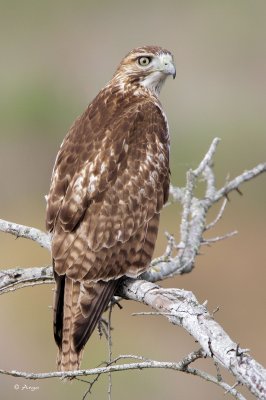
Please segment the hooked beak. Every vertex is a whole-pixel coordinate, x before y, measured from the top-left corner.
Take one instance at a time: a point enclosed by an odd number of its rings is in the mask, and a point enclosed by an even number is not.
[[[161,58],[161,70],[167,75],[172,75],[173,77],[174,80],[176,76],[176,70],[174,62],[172,56],[167,54],[163,54]]]
[[[172,74],[174,80],[176,77],[176,69],[174,64],[173,63],[174,71]]]

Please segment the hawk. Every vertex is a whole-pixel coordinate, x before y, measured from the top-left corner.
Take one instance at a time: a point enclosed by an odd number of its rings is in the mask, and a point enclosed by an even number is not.
[[[103,88],[81,116],[72,125],[61,146],[56,159],[51,180],[51,185],[47,200],[46,227],[51,234],[53,267],[56,286],[54,298],[54,338],[59,349],[57,358],[58,370],[65,371],[79,369],[83,349],[116,290],[123,277],[136,277],[148,268],[153,254],[158,228],[160,211],[167,200],[169,188],[169,137],[167,120],[158,97],[162,86],[168,76],[176,74],[173,57],[169,51],[157,46],[145,46],[133,50],[123,59],[109,83]]]

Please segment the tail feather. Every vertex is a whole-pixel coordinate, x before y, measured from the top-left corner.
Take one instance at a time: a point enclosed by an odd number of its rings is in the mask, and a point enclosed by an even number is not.
[[[83,351],[85,345],[95,328],[102,314],[106,308],[120,282],[120,279],[107,282],[100,281],[98,282],[87,282],[81,283],[73,280],[65,276],[60,276],[55,273],[56,287],[54,305],[54,337],[59,349],[57,360],[58,369],[62,371],[66,371],[79,369]]]
[[[54,270],[54,276],[56,284],[54,296],[54,308],[53,306],[54,311],[53,324],[54,335],[55,341],[58,347],[61,347],[62,342],[63,328],[63,316],[64,298],[65,276],[59,276]]]
[[[62,371],[75,370],[79,368],[80,361],[79,354],[76,350],[73,341],[73,333],[75,316],[77,312],[78,305],[78,301],[80,290],[80,283],[72,280],[66,277],[65,279],[64,296],[63,315],[62,338],[61,347],[60,345],[57,360],[58,369]]]
[[[79,351],[83,348],[93,332],[102,314],[105,310],[113,296],[121,280],[121,279],[106,282],[100,281],[96,283],[91,282],[89,283],[85,283],[83,287],[82,294],[80,298],[80,308],[78,313],[75,319],[75,326],[73,340],[74,338],[75,348]]]

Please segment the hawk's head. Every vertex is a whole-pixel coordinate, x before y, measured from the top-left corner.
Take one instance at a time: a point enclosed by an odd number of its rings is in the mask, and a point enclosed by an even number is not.
[[[172,75],[175,79],[176,71],[173,56],[169,51],[157,46],[146,46],[134,49],[124,58],[118,67],[114,76],[114,80],[118,80],[122,87],[129,84],[137,86],[140,85],[147,88],[157,95],[158,95],[163,84],[168,75]]]

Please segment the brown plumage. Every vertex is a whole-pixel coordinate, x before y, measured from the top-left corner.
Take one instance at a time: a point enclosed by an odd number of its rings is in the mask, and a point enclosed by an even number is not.
[[[169,182],[169,139],[167,122],[158,99],[160,89],[168,74],[175,76],[175,70],[171,53],[159,47],[147,46],[132,50],[121,62],[113,78],[97,96],[80,117],[74,122],[62,144],[55,163],[48,197],[46,222],[47,228],[52,234],[52,254],[56,284],[54,303],[54,336],[59,349],[57,361],[60,371],[79,369],[83,349],[121,280],[124,276],[136,277],[148,268],[154,249],[158,228],[160,210],[168,198]]]

